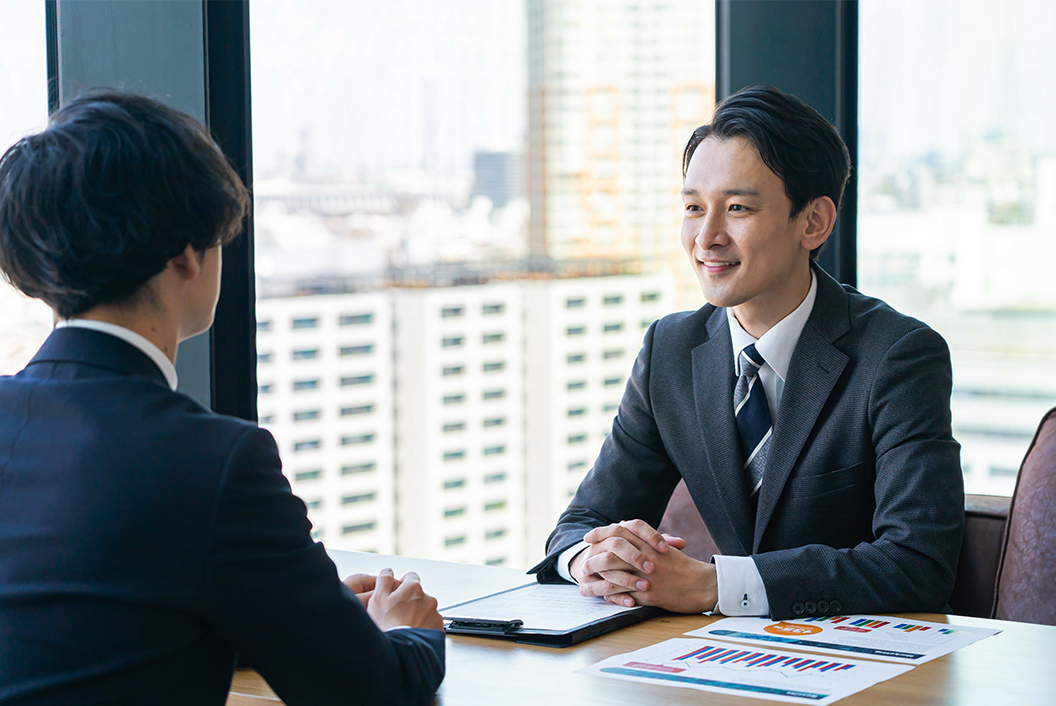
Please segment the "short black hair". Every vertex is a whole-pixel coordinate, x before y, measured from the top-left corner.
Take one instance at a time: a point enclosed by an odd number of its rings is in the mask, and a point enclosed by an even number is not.
[[[831,198],[838,211],[851,168],[850,156],[846,145],[836,130],[822,115],[798,98],[766,85],[754,85],[742,89],[726,98],[716,106],[712,122],[695,129],[685,148],[683,158],[683,179],[685,179],[690,161],[698,145],[709,136],[724,139],[739,137],[745,139],[757,149],[763,163],[781,179],[792,205],[790,218],[796,217],[812,201],[822,196]],[[810,254],[814,260],[820,252],[820,246]]]
[[[167,262],[191,245],[198,252],[235,240],[250,204],[247,189],[204,127],[192,117],[145,96],[108,90],[93,92],[73,100],[52,115],[45,130],[16,142],[0,159],[0,268],[5,278],[26,295],[43,300],[62,318],[68,318],[100,304],[127,303],[136,297],[144,283],[164,269]]]

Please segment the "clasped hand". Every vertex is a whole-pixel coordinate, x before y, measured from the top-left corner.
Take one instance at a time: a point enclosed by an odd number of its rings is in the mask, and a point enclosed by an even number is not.
[[[398,626],[420,628],[443,629],[443,619],[437,611],[437,600],[422,590],[419,577],[415,572],[409,572],[400,579],[396,579],[392,570],[385,567],[377,576],[366,574],[354,574],[344,579],[344,584],[354,592],[378,627],[383,630]]]
[[[712,610],[717,603],[717,586],[714,566],[691,558],[681,551],[687,546],[684,539],[660,533],[644,521],[636,519],[593,529],[584,536],[584,541],[591,545],[575,556],[570,565],[570,573],[580,582],[580,594],[587,596],[600,596],[615,604],[624,606],[649,605],[680,613],[697,613]]]

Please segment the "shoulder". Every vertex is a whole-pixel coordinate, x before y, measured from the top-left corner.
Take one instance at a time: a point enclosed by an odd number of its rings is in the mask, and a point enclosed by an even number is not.
[[[646,334],[647,343],[651,341],[654,345],[679,350],[695,347],[706,340],[726,323],[726,311],[707,304],[697,310],[672,313],[656,321]]]
[[[848,285],[842,285],[847,297],[849,319],[852,337],[874,350],[887,351],[893,347],[914,346],[928,347],[935,346],[946,348],[946,344],[942,336],[925,323],[899,311],[880,299],[863,294]]]

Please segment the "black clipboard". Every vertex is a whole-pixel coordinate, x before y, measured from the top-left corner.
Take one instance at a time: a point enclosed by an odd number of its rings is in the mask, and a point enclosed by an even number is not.
[[[505,619],[488,619],[476,617],[459,617],[458,609],[489,599],[530,588],[542,584],[528,583],[524,585],[502,591],[444,608],[445,631],[449,634],[468,635],[511,641],[518,643],[554,647],[567,647],[640,622],[664,613],[660,608],[644,606],[621,611],[608,616],[589,620],[568,629],[559,630],[536,628],[511,614]],[[466,614],[474,612],[467,609]]]

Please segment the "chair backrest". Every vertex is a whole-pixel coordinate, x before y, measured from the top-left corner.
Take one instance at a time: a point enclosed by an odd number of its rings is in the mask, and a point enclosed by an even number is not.
[[[965,495],[965,521],[963,541],[957,568],[956,580],[949,604],[954,614],[985,618],[989,618],[993,607],[996,578],[1001,554],[1011,498],[985,495]]]
[[[1044,416],[1020,468],[1005,533],[1004,544],[997,577],[992,617],[1004,620],[1056,625],[1056,407]]]

